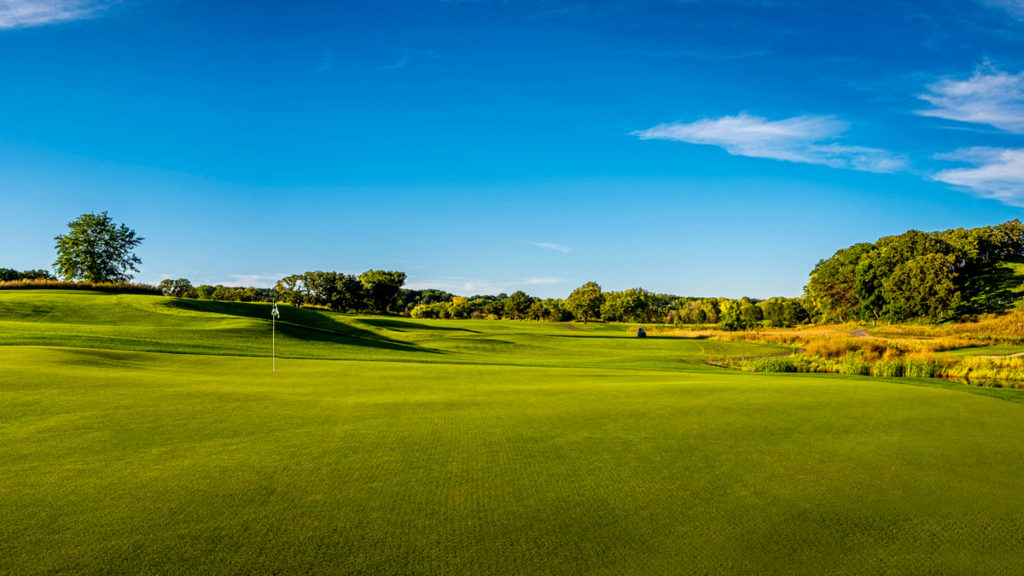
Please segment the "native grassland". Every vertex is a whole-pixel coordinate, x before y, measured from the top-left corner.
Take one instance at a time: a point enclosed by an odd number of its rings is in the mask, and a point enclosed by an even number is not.
[[[794,353],[785,357],[753,358],[726,356],[713,360],[721,365],[756,372],[799,372],[922,378],[945,378],[980,386],[1024,388],[1024,309],[1016,309],[1007,313],[982,315],[966,322],[953,322],[937,325],[876,325],[854,323],[731,332],[715,330],[684,331],[672,328],[653,329],[654,333],[665,335],[692,335],[738,342],[765,343],[792,346]]]
[[[249,574],[296,573],[391,574],[1013,574],[1024,562],[1024,406],[1020,393],[909,379],[891,380],[799,374],[748,374],[706,365],[707,356],[778,354],[784,347],[693,338],[634,338],[621,326],[358,318],[283,307],[277,373],[270,373],[269,306],[171,300],[163,297],[51,292],[0,293],[0,574],[76,573]]]

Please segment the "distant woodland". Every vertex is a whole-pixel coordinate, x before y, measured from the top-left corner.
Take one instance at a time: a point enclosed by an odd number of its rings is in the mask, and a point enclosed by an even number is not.
[[[640,288],[606,292],[595,282],[586,282],[564,299],[540,299],[519,290],[511,294],[460,296],[436,289],[416,290],[404,288],[405,272],[369,269],[358,276],[334,271],[310,271],[281,278],[273,288],[194,285],[186,278],[167,279],[149,290],[173,297],[231,301],[264,302],[279,300],[295,306],[318,307],[346,313],[394,314],[419,318],[466,319],[476,318],[565,322],[570,320],[712,326],[734,330],[846,321],[900,322],[919,318],[934,322],[1009,309],[1019,297],[1024,273],[1024,227],[1018,219],[993,226],[932,232],[911,231],[845,247],[813,267],[803,295],[797,298],[776,297],[762,300],[752,298],[690,297],[656,293]],[[1,268],[0,288],[84,287],[82,283],[59,282],[46,270],[19,271]],[[117,290],[120,284],[95,284],[102,289]],[[147,288],[136,284],[132,291]]]

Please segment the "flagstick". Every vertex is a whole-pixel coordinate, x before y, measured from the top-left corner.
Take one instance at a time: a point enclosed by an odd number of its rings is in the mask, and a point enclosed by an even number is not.
[[[272,373],[276,373],[276,319],[279,314],[278,312],[276,298],[272,312]]]

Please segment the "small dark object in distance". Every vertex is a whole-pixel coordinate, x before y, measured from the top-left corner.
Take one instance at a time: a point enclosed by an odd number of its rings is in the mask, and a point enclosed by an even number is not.
[[[643,327],[639,327],[637,331],[637,337],[642,338],[646,337],[646,332],[644,328]]]

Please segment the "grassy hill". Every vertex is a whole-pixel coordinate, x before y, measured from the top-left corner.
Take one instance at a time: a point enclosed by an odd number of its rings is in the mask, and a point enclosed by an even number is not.
[[[963,314],[971,314],[1001,312],[1014,307],[1020,307],[1024,300],[1024,259],[1017,258],[1010,260],[1006,260],[985,268],[982,272],[970,278],[964,287],[964,293],[968,296],[960,307]]]
[[[531,322],[418,320],[384,317],[355,317],[311,309],[280,306],[281,317],[277,324],[277,356],[291,358],[595,367],[648,368],[663,370],[699,369],[709,357],[783,354],[791,348],[776,345],[723,342],[702,338],[660,338],[636,339],[622,325],[594,324],[548,324]],[[271,347],[271,305],[207,301],[146,296],[52,291],[0,291],[0,345],[45,345],[175,353],[250,356],[270,356]]]
[[[1024,467],[1024,405],[909,380],[730,372],[703,363],[707,356],[772,354],[784,348],[683,338],[634,338],[620,326],[360,318],[283,307],[277,373],[269,372],[269,307],[102,294],[0,292],[0,533],[0,574],[113,573],[208,574],[1009,574],[1024,563],[1024,496],[1019,489]]]

